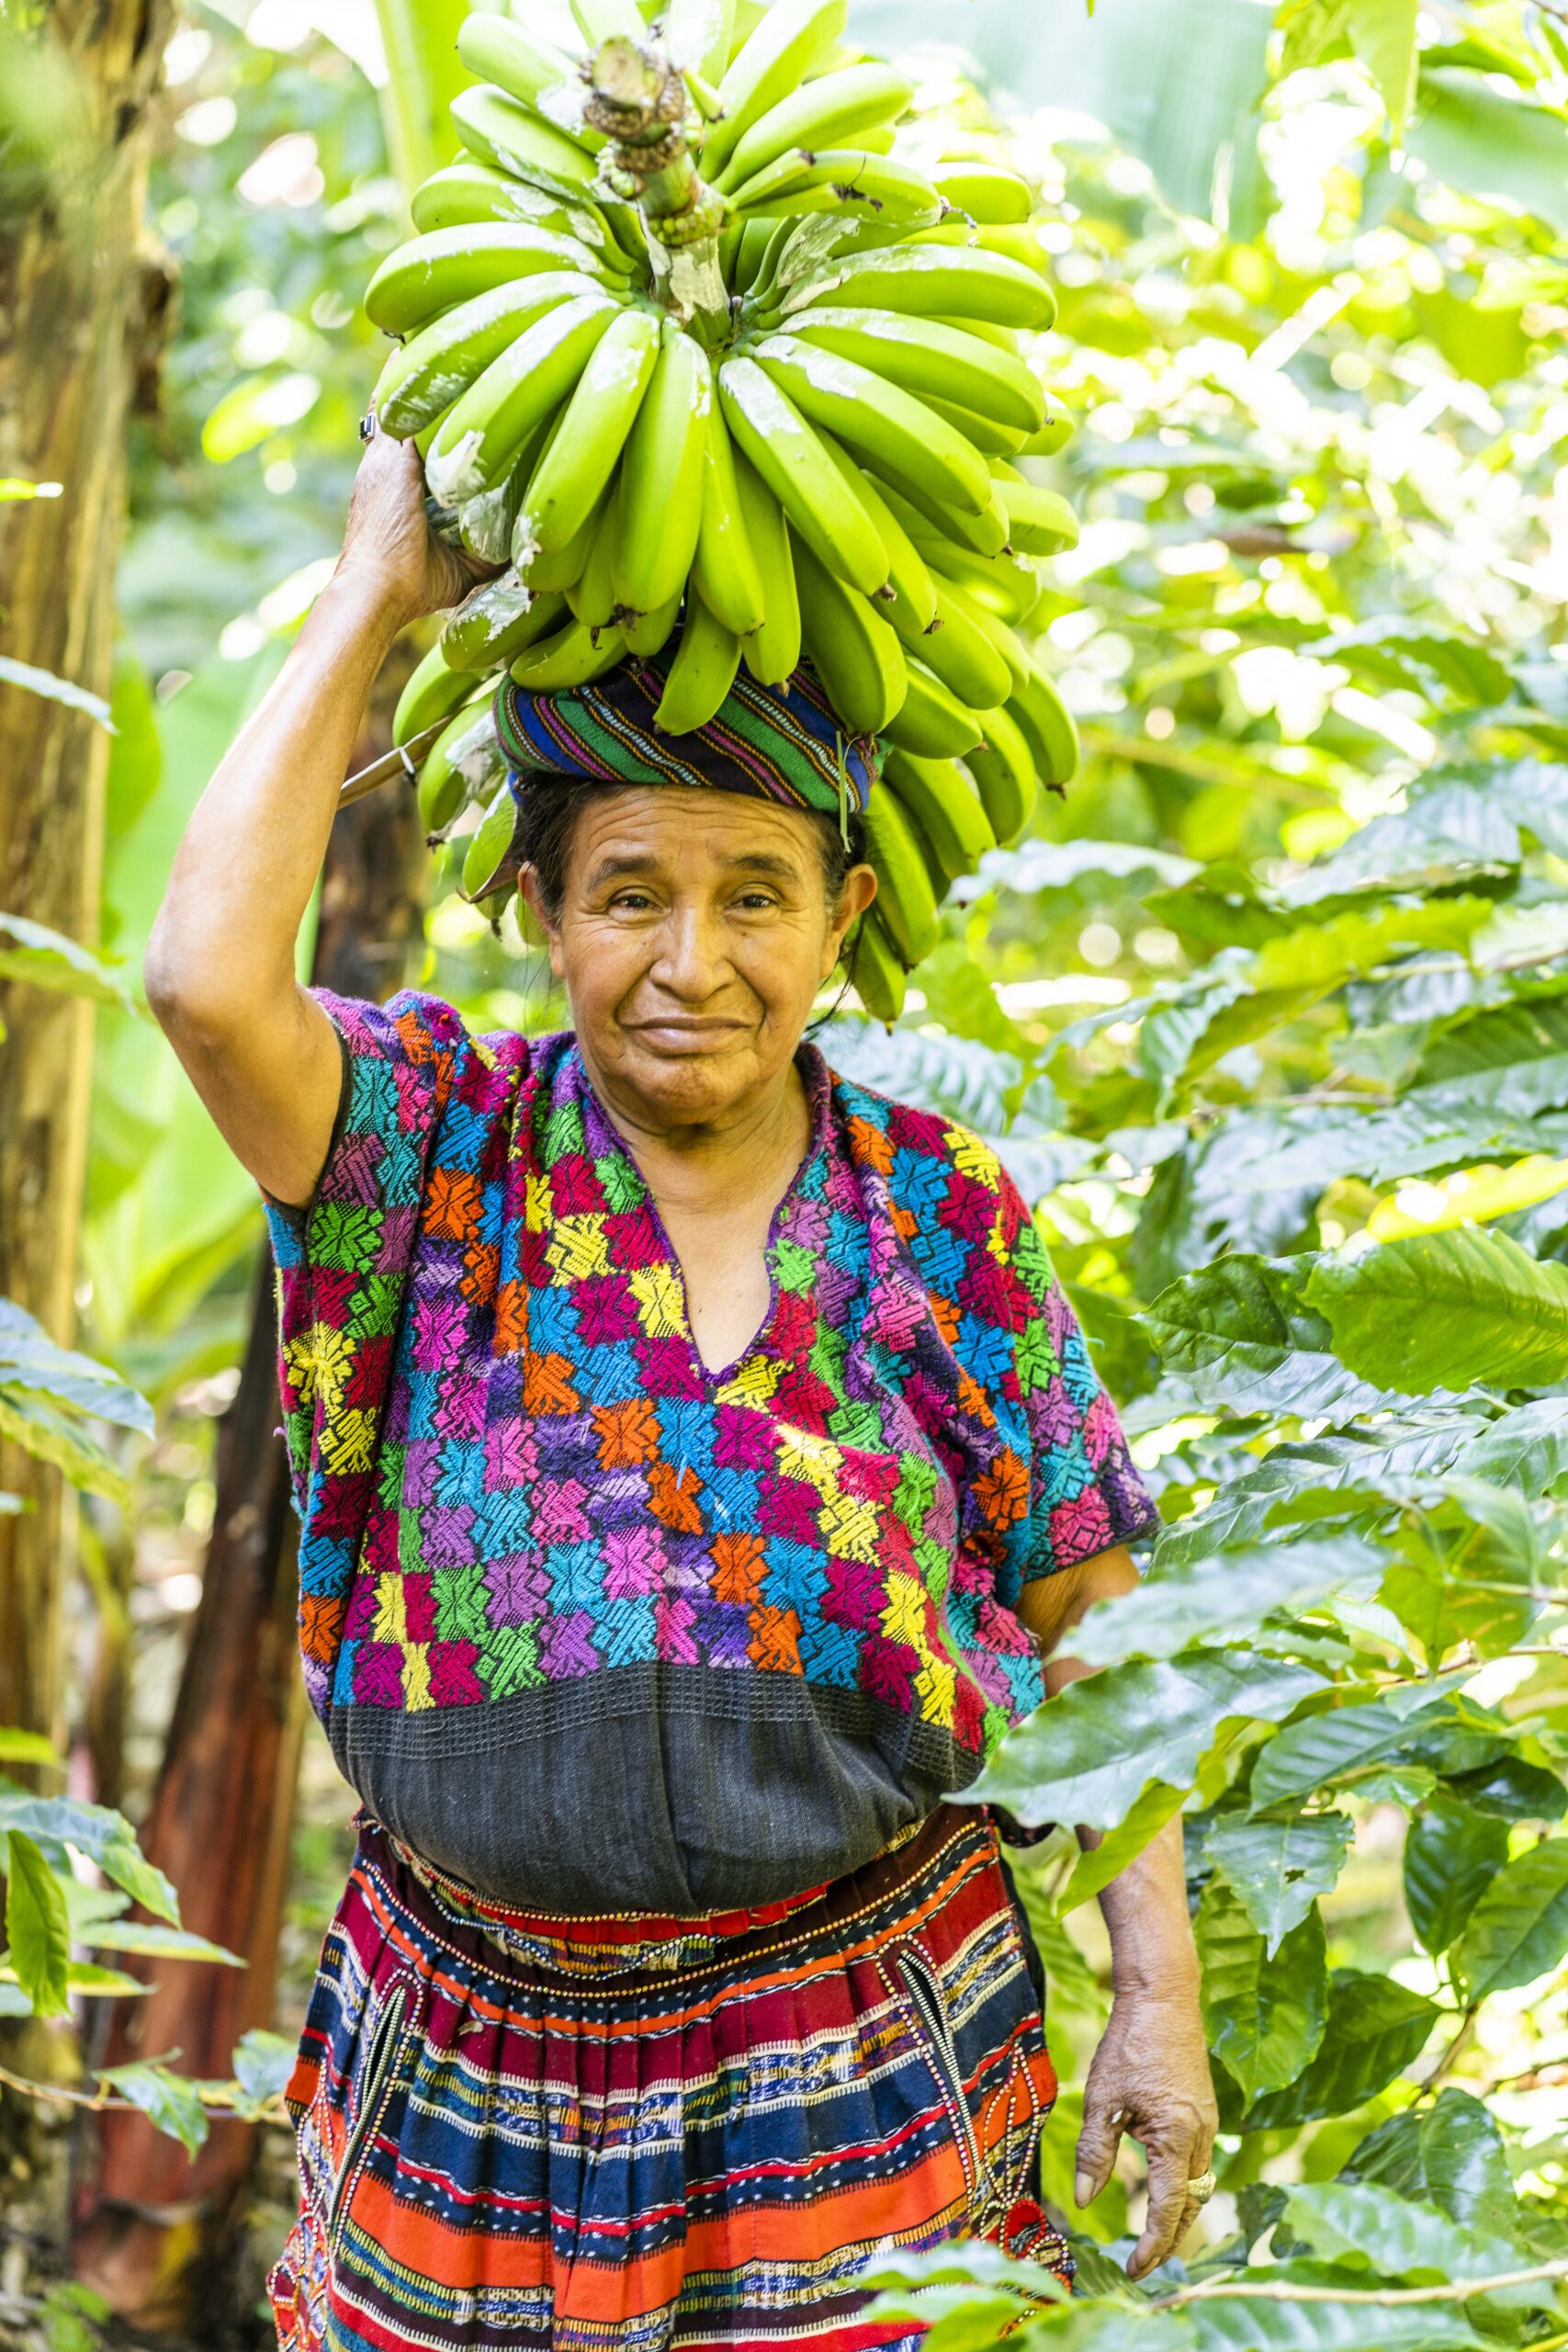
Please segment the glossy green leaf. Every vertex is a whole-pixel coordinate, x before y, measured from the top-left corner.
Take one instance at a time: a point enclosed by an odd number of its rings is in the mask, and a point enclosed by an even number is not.
[[[158,2129],[175,2138],[192,2156],[206,2141],[209,2130],[208,2117],[194,2085],[161,2064],[135,2063],[102,2070],[97,2079],[103,2088],[138,2107]]]
[[[0,656],[0,685],[24,690],[86,714],[108,731],[113,731],[108,706],[100,695],[46,670],[8,656]]]
[[[1568,180],[1562,172],[1562,118],[1548,109],[1504,95],[1474,74],[1447,69],[1422,75],[1421,102],[1408,135],[1411,149],[1437,176],[1468,195],[1520,207],[1568,235]]]
[[[1293,2082],[1316,2052],[1323,2040],[1327,2011],[1325,1942],[1321,1917],[1314,1906],[1285,1934],[1273,1954],[1227,1883],[1215,1876],[1204,1893],[1194,1924],[1202,1972],[1203,2017],[1210,2048],[1249,2100]]]
[[[246,1966],[244,1961],[223,1947],[195,1933],[164,1925],[113,1919],[78,1931],[78,1940],[93,1949],[130,1952],[235,1967]]]
[[[1386,2184],[1329,2182],[1292,2187],[1286,2192],[1285,2213],[1292,2233],[1326,2260],[1359,2262],[1382,2276],[1419,2284],[1502,2276],[1520,2267],[1516,2250],[1507,2239],[1461,2227],[1450,2215],[1397,2194]],[[1553,2286],[1549,2282],[1501,2292],[1498,2301],[1551,2303]]]
[[[1082,1849],[1070,1877],[1058,1900],[1061,1912],[1068,1912],[1100,1894],[1141,1852],[1181,1808],[1189,1792],[1156,1781],[1144,1790],[1122,1823],[1105,1833],[1098,1847]]]
[[[1304,1304],[1303,1288],[1316,1259],[1276,1261],[1236,1251],[1221,1257],[1164,1290],[1142,1318],[1166,1371],[1184,1380],[1201,1404],[1239,1413],[1266,1412],[1345,1419],[1399,1403],[1399,1396],[1355,1376],[1336,1357],[1327,1320]]]
[[[1412,1720],[1388,1698],[1341,1705],[1302,1718],[1275,1736],[1260,1752],[1250,1779],[1253,1814],[1348,1778],[1409,1742],[1414,1728],[1441,1713],[1440,1706]]]
[[[1568,1001],[1550,998],[1539,1002],[1515,1003],[1483,1011],[1446,1033],[1427,1050],[1418,1067],[1409,1102],[1416,1112],[1438,1122],[1484,1113],[1499,1123],[1524,1120],[1568,1103]]]
[[[63,1762],[54,1743],[44,1735],[18,1728],[0,1727],[0,1763],[34,1764],[63,1770]]]
[[[234,2110],[244,2117],[253,2117],[282,2098],[296,2064],[297,2045],[292,2040],[259,2028],[247,2031],[235,2046],[232,2061],[236,2088]]]
[[[1266,1956],[1273,1957],[1284,1937],[1304,1918],[1319,1895],[1328,1893],[1338,1879],[1353,1834],[1353,1823],[1345,1813],[1330,1811],[1313,1815],[1292,1812],[1250,1815],[1241,1813],[1223,1813],[1213,1820],[1204,1842],[1204,1856],[1236,1897],[1253,1928],[1264,1937]]]
[[[0,978],[96,1001],[117,1004],[129,1012],[136,1012],[136,1004],[124,981],[105,959],[69,936],[20,915],[0,911]]]
[[[166,1876],[142,1855],[130,1825],[117,1812],[75,1799],[37,1796],[0,1790],[0,1832],[18,1830],[30,1838],[72,1845],[146,1908],[177,1925],[177,1898]]]
[[[1484,1228],[1455,1228],[1390,1241],[1357,1253],[1318,1259],[1305,1286],[1306,1302],[1327,1317],[1337,1352],[1350,1368],[1368,1379],[1417,1394],[1479,1382],[1508,1386],[1546,1385],[1568,1377],[1568,1269],[1533,1259],[1504,1234]]]
[[[1514,1859],[1497,1874],[1477,1905],[1451,1953],[1451,1963],[1472,2000],[1532,1982],[1557,1967],[1568,1951],[1568,1838],[1549,1839]]]
[[[1343,1586],[1359,1581],[1370,1592],[1378,1574],[1378,1555],[1371,1547],[1346,1535],[1333,1541],[1286,1543],[1242,1548],[1155,1575],[1131,1592],[1097,1603],[1062,1640],[1062,1648],[1089,1663],[1106,1664],[1131,1657],[1171,1657],[1187,1647],[1221,1641],[1256,1630],[1272,1613],[1302,1611]]]
[[[6,1840],[6,1932],[10,1967],[34,2014],[44,2017],[61,2015],[68,2009],[69,1927],[64,1896],[47,1859],[31,1838],[13,1826]]]
[[[1267,2277],[1231,2296],[1206,2299],[1190,2307],[1195,2352],[1459,2352],[1459,2347],[1475,2348],[1479,2339],[1458,2310],[1427,2306],[1371,2305],[1347,2301],[1287,2301],[1272,2297],[1267,2290],[1295,2282],[1319,2291],[1338,2282],[1350,2293],[1367,2291],[1364,2273],[1314,2262],[1270,2265]]]
[[[1321,2118],[1344,2114],[1359,2108],[1412,2065],[1419,2056],[1441,2012],[1437,2005],[1387,1977],[1336,1969],[1330,1975],[1327,2018],[1319,2052],[1300,2077],[1284,2089],[1263,2095],[1245,2109],[1244,2127],[1247,2132],[1292,2128]]]
[[[1432,2203],[1460,2224],[1506,2237],[1515,2225],[1517,2202],[1502,2135],[1496,2121],[1479,2099],[1451,2086],[1439,2091],[1434,2101],[1387,2119],[1356,2146],[1342,2177],[1381,2184],[1403,2197]]]
[[[11,1300],[0,1299],[0,1389],[28,1392],[151,1437],[154,1430],[153,1415],[146,1400],[109,1368],[77,1351],[58,1347],[36,1319]]]
[[[969,1792],[975,1802],[1000,1804],[1029,1826],[1060,1818],[1077,1825],[1109,1829],[1124,1818],[1147,1783],[1155,1780],[1183,1788],[1192,1785],[1201,1755],[1226,1716],[1280,1718],[1323,1683],[1315,1671],[1282,1662],[1200,1651],[1175,1664],[1136,1662],[1110,1668],[1075,1682],[1010,1733]]]
[[[1406,1838],[1404,1860],[1404,1884],[1406,1907],[1419,1941],[1433,1954],[1444,1952],[1461,1933],[1473,1909],[1508,1857],[1507,1824],[1495,1816],[1475,1812],[1439,1788],[1416,1815]]]

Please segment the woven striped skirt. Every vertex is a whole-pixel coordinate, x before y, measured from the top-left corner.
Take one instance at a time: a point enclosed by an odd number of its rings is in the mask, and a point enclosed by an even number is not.
[[[346,1893],[327,1938],[288,2097],[299,2132],[301,2212],[270,2282],[279,2342],[289,2352],[422,2352],[428,2347],[551,2347],[557,2352],[697,2352],[699,2347],[829,2346],[846,2352],[911,2343],[897,2328],[866,2323],[861,2277],[877,2252],[982,2235],[1068,2273],[1066,2253],[1032,2199],[1037,2138],[1056,2088],[1021,1932],[987,1815],[949,1806],[863,1871],[769,1911],[694,1920],[559,1920],[503,1912],[440,1880],[367,1821]]]

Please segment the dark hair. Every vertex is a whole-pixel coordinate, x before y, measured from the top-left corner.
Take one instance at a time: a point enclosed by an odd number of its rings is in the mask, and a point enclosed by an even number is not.
[[[593,799],[637,788],[620,783],[585,781],[577,777],[543,774],[530,777],[522,797],[519,824],[513,845],[522,861],[533,868],[545,910],[554,920],[564,900],[569,860],[579,815]],[[864,825],[858,812],[851,812],[847,847],[840,832],[837,817],[816,811],[802,811],[811,817],[818,837],[826,896],[829,908],[837,908],[851,867],[864,859],[865,852]]]

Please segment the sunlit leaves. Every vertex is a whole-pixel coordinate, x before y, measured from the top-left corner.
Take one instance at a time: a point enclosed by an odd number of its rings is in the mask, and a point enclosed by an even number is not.
[[[1507,1826],[1496,1816],[1476,1812],[1439,1787],[1412,1820],[1403,1858],[1405,1904],[1417,1938],[1430,1953],[1440,1954],[1452,1943],[1508,1855]]]
[[[9,1967],[33,2013],[46,2017],[61,2014],[68,2007],[69,1926],[63,1894],[39,1846],[19,1829],[12,1828],[6,1841],[6,1929]]]
[[[1568,1950],[1568,1838],[1548,1840],[1513,1860],[1497,1874],[1475,1907],[1452,1955],[1452,1963],[1472,2001],[1512,1987],[1529,1984],[1558,1965]]]
[[[1345,2171],[1345,2178],[1381,2183],[1405,2199],[1427,2200],[1460,2223],[1491,2233],[1505,2233],[1512,2224],[1516,2200],[1501,2132],[1495,2120],[1474,2096],[1452,2086],[1442,2089],[1429,2107],[1414,2108],[1386,2120],[1357,2146]]]
[[[1387,1977],[1336,1969],[1330,1975],[1326,2020],[1317,2054],[1292,2084],[1243,2106],[1235,2091],[1228,2094],[1232,2112],[1241,2114],[1247,2131],[1270,2131],[1297,2126],[1320,2118],[1348,2113],[1382,2089],[1418,2058],[1440,2013],[1434,2003]],[[1222,2090],[1223,2109],[1228,2096]]]
[[[1295,2082],[1322,2043],[1327,2011],[1327,1984],[1324,1928],[1316,1907],[1309,1908],[1271,1951],[1227,1883],[1215,1878],[1205,1892],[1194,1924],[1203,1974],[1203,2013],[1210,2046],[1248,2100]]]
[[[1189,1646],[1253,1634],[1276,1612],[1297,1614],[1344,1585],[1376,1578],[1379,1556],[1373,1548],[1343,1537],[1337,1541],[1269,1544],[1245,1548],[1155,1576],[1134,1591],[1099,1603],[1064,1637],[1063,1647],[1090,1663],[1106,1664],[1131,1657],[1172,1657]]]
[[[1285,1937],[1303,1921],[1319,1896],[1330,1891],[1337,1882],[1351,1840],[1353,1826],[1348,1815],[1336,1810],[1312,1814],[1283,1809],[1257,1815],[1227,1812],[1215,1818],[1203,1843],[1204,1858],[1235,1895],[1253,1928],[1263,1937],[1266,1955],[1272,1958]]]
[[[1364,1378],[1416,1394],[1480,1382],[1509,1386],[1543,1386],[1568,1378],[1568,1270],[1533,1259],[1504,1233],[1472,1227],[1441,1231],[1381,1244],[1358,1254],[1319,1259],[1304,1287],[1305,1302],[1327,1319],[1341,1361]]]
[[[209,2130],[208,2118],[195,2086],[159,2064],[132,2063],[103,2070],[98,2079],[104,2088],[141,2109],[157,2128],[174,2136],[192,2155],[205,2142]]]
[[[1292,2233],[1327,2260],[1357,2262],[1383,2276],[1418,2283],[1499,2277],[1518,2267],[1516,2250],[1506,2240],[1459,2227],[1450,2216],[1397,2194],[1387,2186],[1334,2182],[1292,2188],[1286,2195],[1285,2212]],[[1550,2282],[1534,2289],[1509,2290],[1513,2301],[1552,2300]]]
[[[137,1009],[123,980],[105,960],[65,934],[17,914],[0,912],[0,978],[23,981],[28,985],[118,1005],[130,1012]]]
[[[1398,1400],[1395,1396],[1350,1373],[1333,1352],[1332,1333],[1325,1318],[1306,1306],[1302,1293],[1314,1260],[1272,1261],[1241,1251],[1226,1254],[1167,1288],[1155,1301],[1144,1319],[1165,1369],[1184,1380],[1201,1403],[1242,1413],[1260,1412],[1347,1419]]]

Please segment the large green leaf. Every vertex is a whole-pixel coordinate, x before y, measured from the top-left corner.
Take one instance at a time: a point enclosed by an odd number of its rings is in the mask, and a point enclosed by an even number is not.
[[[1463,2346],[1473,2352],[1480,2340],[1462,2315],[1441,2307],[1383,2305],[1333,2301],[1291,2301],[1280,2300],[1269,2290],[1295,2282],[1312,2288],[1315,2296],[1337,2282],[1351,2292],[1366,2292],[1364,2275],[1315,2263],[1271,2265],[1266,2278],[1255,2282],[1253,2292],[1207,2298],[1189,2307],[1195,2352],[1461,2352]]]
[[[1359,1580],[1371,1589],[1378,1573],[1378,1553],[1349,1536],[1332,1541],[1260,1545],[1233,1551],[1175,1569],[1163,1569],[1131,1592],[1096,1604],[1063,1639],[1063,1648],[1089,1663],[1109,1664],[1130,1657],[1165,1658],[1198,1644],[1212,1644],[1252,1631],[1276,1611],[1300,1611],[1343,1586]]]
[[[1568,1378],[1568,1269],[1534,1260],[1506,1235],[1484,1228],[1452,1228],[1383,1243],[1353,1254],[1318,1259],[1304,1288],[1307,1304],[1326,1317],[1337,1352],[1352,1370],[1370,1380],[1419,1394],[1481,1382],[1510,1386],[1543,1386]]]
[[[46,1398],[23,1387],[8,1390],[0,1385],[0,1436],[7,1437],[34,1457],[60,1469],[71,1484],[81,1490],[100,1493],[128,1510],[131,1508],[130,1487],[124,1475],[93,1432],[77,1416],[61,1411]]]
[[[1440,1787],[1416,1815],[1407,1835],[1404,1858],[1404,1885],[1406,1906],[1417,1938],[1434,1956],[1449,1949],[1508,1857],[1508,1830],[1505,1821],[1462,1804]]]
[[[1250,1816],[1243,1813],[1223,1813],[1213,1820],[1204,1842],[1204,1857],[1232,1890],[1253,1927],[1263,1935],[1267,1955],[1273,1956],[1283,1939],[1337,1882],[1354,1832],[1350,1817],[1337,1810],[1314,1814],[1282,1811]]]
[[[107,729],[113,730],[108,706],[100,695],[39,667],[8,656],[0,656],[0,685],[24,690],[86,714]]]
[[[1305,1306],[1302,1293],[1315,1259],[1278,1261],[1236,1251],[1223,1256],[1162,1291],[1142,1318],[1167,1371],[1184,1380],[1201,1404],[1240,1413],[1265,1412],[1345,1419],[1401,1402],[1399,1396],[1357,1377],[1334,1356],[1331,1329],[1324,1317]]]
[[[1416,2060],[1441,2012],[1437,2005],[1387,1977],[1336,1969],[1330,1976],[1327,2021],[1318,2052],[1300,2077],[1283,2089],[1262,2096],[1245,2109],[1242,2127],[1248,2132],[1292,2128],[1311,2120],[1351,2112],[1381,2091]]]
[[[160,2064],[132,2063],[101,2071],[98,2079],[101,2086],[140,2109],[158,2129],[175,2138],[192,2156],[204,2143],[209,2132],[208,2118],[195,2086]]]
[[[1472,2000],[1530,1983],[1557,1967],[1568,1950],[1568,1838],[1546,1840],[1511,1861],[1493,1880],[1451,1952],[1451,1964]]]
[[[30,1837],[13,1827],[6,1839],[6,1928],[9,1964],[34,2013],[47,2018],[68,2010],[69,1924],[64,1895],[46,1858]]]
[[[1322,2043],[1327,2011],[1325,1942],[1321,1917],[1314,1906],[1289,1930],[1272,1953],[1229,1886],[1216,1876],[1207,1887],[1196,1916],[1195,1929],[1202,1973],[1202,2007],[1209,2046],[1249,2101],[1261,2093],[1280,2089],[1297,2078]]]
[[[1227,1716],[1278,1720],[1324,1683],[1310,1668],[1237,1654],[1197,1652],[1178,1663],[1135,1663],[1111,1668],[1071,1684],[1010,1733],[969,1792],[975,1802],[999,1804],[1031,1826],[1055,1819],[1108,1829],[1120,1823],[1151,1780],[1183,1788],[1192,1786],[1201,1755]]]
[[[383,117],[394,168],[407,196],[439,165],[450,161],[460,143],[446,114],[450,100],[470,79],[456,52],[457,33],[468,11],[467,0],[375,0],[389,68],[382,96]]]
[[[1435,175],[1466,194],[1531,212],[1561,232],[1568,235],[1568,177],[1563,169],[1563,120],[1560,115],[1505,95],[1475,74],[1441,69],[1422,74],[1420,107],[1408,134],[1410,148]]]
[[[14,1302],[0,1297],[0,1388],[27,1390],[149,1436],[153,1433],[153,1416],[146,1400],[121,1380],[114,1371],[82,1353],[58,1347],[36,1319]]]
[[[1251,1778],[1252,1808],[1255,1814],[1346,1779],[1405,1745],[1416,1728],[1442,1715],[1442,1702],[1410,1716],[1392,1693],[1359,1704],[1344,1704],[1303,1717],[1270,1738],[1258,1758]]]
[[[1511,2174],[1498,2123],[1480,2100],[1468,2093],[1450,2086],[1440,2091],[1430,2106],[1413,2108],[1388,2119],[1357,2145],[1344,2171],[1344,2178],[1381,2183],[1403,2197],[1430,2201],[1459,2223],[1505,2237],[1512,2227],[1517,2209]]]
[[[1409,1099],[1412,1107],[1438,1120],[1485,1111],[1500,1122],[1525,1119],[1568,1103],[1568,999],[1550,998],[1539,1002],[1517,1002],[1481,1012],[1447,1032],[1423,1056]]]
[[[0,1789],[0,1833],[17,1830],[34,1840],[73,1846],[146,1908],[172,1923],[178,1924],[178,1900],[166,1876],[142,1854],[130,1824],[118,1812],[76,1799],[34,1796],[23,1792]]]
[[[1357,2262],[1383,2276],[1420,2284],[1503,2276],[1519,2267],[1516,2250],[1507,2239],[1463,2228],[1449,2214],[1396,2194],[1387,2184],[1331,2182],[1291,2187],[1286,2193],[1285,2214],[1292,2232],[1326,2260]],[[1502,2292],[1499,2301],[1551,2303],[1555,2289],[1551,2281]]]
[[[115,1003],[130,1014],[138,1009],[125,983],[103,958],[68,936],[20,915],[0,911],[0,978],[100,1002]]]

